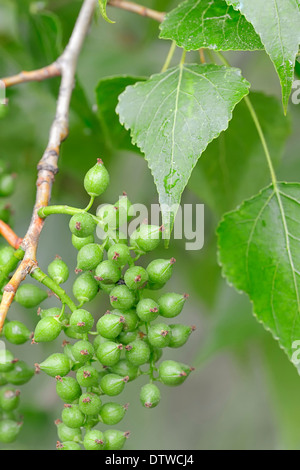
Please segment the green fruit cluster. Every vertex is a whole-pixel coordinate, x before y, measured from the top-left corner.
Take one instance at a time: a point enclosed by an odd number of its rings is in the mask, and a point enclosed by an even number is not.
[[[64,344],[63,352],[54,352],[36,367],[56,380],[56,392],[64,403],[61,417],[56,421],[58,436],[57,450],[80,450],[82,445],[87,450],[117,450],[123,448],[130,432],[117,429],[105,429],[106,425],[117,426],[126,415],[128,405],[113,401],[112,397],[119,397],[127,385],[141,376],[149,378],[140,391],[140,403],[147,409],[156,407],[160,401],[160,390],[157,385],[177,386],[183,383],[193,368],[173,360],[161,360],[164,348],[179,348],[186,343],[194,327],[174,322],[174,318],[180,314],[188,296],[171,292],[157,296],[156,291],[164,287],[171,277],[175,263],[175,258],[153,260],[145,267],[136,264],[140,257],[156,249],[162,237],[162,227],[143,224],[126,240],[120,231],[120,226],[130,219],[130,202],[124,194],[116,204],[103,206],[96,216],[85,210],[75,209],[69,224],[73,246],[77,249],[76,278],[71,289],[76,302],[66,302],[66,292],[60,287],[69,277],[69,267],[58,257],[48,267],[48,278],[52,281],[50,285],[62,302],[62,308],[51,308],[40,311],[40,319],[35,328],[33,343],[51,342],[64,333],[68,339]],[[98,160],[84,177],[84,187],[92,199],[102,194],[108,186],[109,176],[102,160]],[[45,298],[46,292],[37,286],[25,283],[17,292],[16,301],[27,308],[39,305]],[[19,322],[8,322],[3,332],[7,339],[15,344],[21,344],[30,338],[30,332]],[[109,311],[94,315],[86,305],[99,295],[108,297],[111,307]],[[94,232],[98,224],[107,235],[102,244],[95,242]]]
[[[15,190],[15,174],[11,174],[8,170],[7,165],[3,160],[0,160],[0,198],[3,199],[11,196]],[[6,203],[4,201],[0,201],[0,220],[8,224],[12,223],[11,222],[11,213],[10,206]]]
[[[6,444],[14,442],[19,434],[22,424],[20,417],[17,413],[17,409],[20,403],[20,390],[16,389],[15,386],[19,386],[28,382],[34,376],[34,369],[30,368],[24,361],[18,361],[9,350],[1,349],[0,352],[0,442]]]

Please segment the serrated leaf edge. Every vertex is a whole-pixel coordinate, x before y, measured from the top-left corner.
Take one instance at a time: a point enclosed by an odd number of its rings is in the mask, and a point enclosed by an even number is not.
[[[297,371],[300,376],[300,365],[298,366],[292,362],[287,350],[280,342],[280,338],[259,318],[255,310],[255,306],[254,302],[248,293],[242,290],[237,288],[232,281],[230,281],[225,272],[225,268],[221,260],[220,234],[219,233],[221,226],[227,217],[239,211],[249,203],[254,200],[260,196],[266,191],[271,188],[275,191],[274,185],[271,183],[249,199],[245,200],[239,205],[235,209],[225,213],[220,220],[216,230],[217,240],[217,262],[221,270],[221,275],[229,287],[233,288],[240,295],[246,295],[248,298],[252,306],[252,313],[255,318],[263,327],[266,331],[268,331],[277,342],[281,350],[283,350],[287,357],[290,362],[294,365]],[[277,184],[282,185],[287,185],[289,186],[294,185],[300,187],[300,183],[294,182],[286,182],[277,182]]]

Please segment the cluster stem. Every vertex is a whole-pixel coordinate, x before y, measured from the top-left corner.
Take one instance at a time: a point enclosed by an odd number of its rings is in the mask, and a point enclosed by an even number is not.
[[[37,268],[32,271],[31,273],[31,277],[47,287],[61,300],[62,304],[66,304],[70,309],[72,312],[77,309],[77,306],[61,287],[52,279],[44,273],[41,269],[37,267]]]

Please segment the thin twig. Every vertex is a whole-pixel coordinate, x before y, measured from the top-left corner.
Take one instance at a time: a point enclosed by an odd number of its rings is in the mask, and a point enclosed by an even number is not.
[[[133,2],[122,0],[109,0],[108,5],[129,11],[140,15],[146,17],[150,18],[156,21],[161,22],[164,20],[165,14],[164,12],[160,12],[135,3]]]
[[[77,64],[79,54],[88,31],[97,2],[97,0],[85,0],[82,6],[69,42],[63,54],[57,61],[62,76],[56,110],[56,115],[51,128],[48,144],[43,156],[38,165],[38,171],[36,200],[30,225],[21,245],[26,254],[11,279],[9,283],[5,286],[0,307],[0,331],[1,331],[9,308],[12,302],[17,289],[26,276],[37,266],[36,258],[36,254],[39,238],[44,222],[37,214],[40,207],[49,205],[54,177],[58,170],[57,164],[61,143],[68,136],[70,100],[74,86],[74,80]]]
[[[13,248],[18,249],[22,243],[23,239],[17,236],[10,226],[5,223],[4,221],[0,220],[0,233]]]
[[[28,71],[23,71],[13,76],[4,78],[1,81],[5,88],[7,88],[24,83],[32,81],[40,81],[48,79],[53,77],[57,77],[61,75],[61,68],[58,62],[54,62],[54,63],[50,65],[37,70],[26,72]]]
[[[41,81],[60,76],[62,75],[62,67],[61,60],[59,59],[51,64],[39,69],[31,71],[24,71],[12,76],[3,78],[0,80],[0,84],[6,88],[9,88],[13,86],[28,82],[37,81]],[[144,17],[147,17],[159,22],[163,21],[166,13],[157,11],[135,3],[123,0],[109,0],[108,5],[131,12],[135,13]]]

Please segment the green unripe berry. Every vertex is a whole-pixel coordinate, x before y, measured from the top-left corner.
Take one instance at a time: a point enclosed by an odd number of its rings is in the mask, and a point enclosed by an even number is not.
[[[128,377],[128,382],[132,381],[136,379],[139,373],[139,367],[131,363],[126,359],[122,359],[116,364],[110,368],[110,372],[114,374],[116,374],[122,377]]]
[[[98,281],[96,282],[99,282],[100,291],[101,290],[108,294],[109,295],[111,291],[115,286],[115,284],[106,284]],[[96,277],[95,278],[97,281]]]
[[[75,365],[76,361],[77,362],[73,355],[72,350],[72,345],[67,342],[64,342],[63,345],[64,350],[64,354],[70,359],[71,363],[73,363],[72,369],[74,370],[74,368],[78,366],[78,367],[81,365],[77,364]]]
[[[112,231],[114,231],[118,226],[119,214],[118,216],[119,211],[120,210],[116,207],[110,204],[106,204],[101,207],[97,212],[97,217],[101,220],[100,225],[104,230],[105,232],[109,231],[109,235],[112,236]]]
[[[103,423],[107,425],[115,425],[117,424],[123,419],[128,408],[128,405],[123,406],[117,403],[109,402],[103,405],[100,410],[100,416]]]
[[[127,235],[123,232],[119,230],[115,230],[117,231],[110,231],[109,235],[108,233],[108,238],[106,242],[106,248],[107,250],[116,244],[123,244],[127,245]]]
[[[135,330],[133,331],[122,331],[116,340],[120,343],[124,345],[127,345],[137,339],[138,331],[139,330]]]
[[[6,387],[0,390],[0,408],[5,411],[7,412],[12,411],[18,407],[20,400],[20,392],[21,391]]]
[[[7,380],[10,384],[17,385],[22,385],[28,382],[34,375],[34,369],[26,364],[26,362],[19,360],[13,364],[13,369],[5,373]]]
[[[85,333],[90,332],[93,327],[94,323],[94,319],[91,313],[84,309],[77,309],[71,314],[70,321],[70,325],[76,333]]]
[[[55,317],[51,316],[46,316],[39,321],[36,327],[34,334],[34,340],[39,343],[40,342],[47,342],[55,340],[59,335],[62,329],[62,325]]]
[[[90,243],[81,248],[77,256],[77,268],[85,271],[89,270],[93,270],[102,261],[103,257],[103,248],[98,244],[94,243]]]
[[[182,295],[175,293],[167,293],[163,295],[158,299],[159,311],[160,315],[166,318],[172,318],[178,316],[181,312],[183,308],[185,302],[188,297],[187,293]]]
[[[167,360],[162,362],[159,366],[159,378],[164,385],[171,386],[177,386],[183,383],[186,379],[192,369],[185,365],[171,360]]]
[[[0,250],[0,265],[1,267],[6,265],[11,259],[14,255],[15,251],[11,246],[2,246]]]
[[[98,321],[96,327],[98,334],[107,339],[113,339],[117,337],[121,332],[123,328],[123,324],[125,318],[114,315],[109,312],[102,316]]]
[[[71,369],[71,363],[69,358],[65,354],[59,353],[55,353],[51,355],[45,360],[38,367],[48,375],[52,377],[60,376],[63,377],[69,373]]]
[[[8,382],[6,378],[5,373],[0,373],[0,386],[3,386],[7,384]]]
[[[114,284],[118,282],[121,276],[121,269],[117,266],[113,262],[109,260],[105,260],[98,265],[95,270],[95,279],[99,282],[103,283],[104,284]]]
[[[169,260],[161,259],[157,259],[153,261],[147,266],[147,270],[149,278],[149,282],[153,284],[153,285],[158,284],[164,284],[171,278],[174,264],[176,261],[173,257]]]
[[[112,314],[117,315],[123,318],[124,318],[123,326],[123,330],[128,332],[135,331],[139,323],[139,319],[135,312],[135,309],[125,310],[121,310],[115,309],[111,311]]]
[[[21,322],[17,321],[10,321],[6,323],[5,324],[3,330],[4,335],[9,342],[16,345],[23,344],[30,339],[31,333],[27,327]]]
[[[76,379],[80,386],[83,387],[89,388],[97,385],[99,380],[99,374],[97,370],[93,367],[88,365],[84,365],[79,369],[78,370],[76,374]]]
[[[163,350],[159,348],[154,348],[152,352],[152,361],[155,363],[161,358],[163,354]]]
[[[126,346],[126,359],[133,364],[137,366],[143,365],[149,361],[150,355],[151,352],[149,347],[144,341],[140,340],[137,340],[133,342]]]
[[[7,372],[13,369],[14,367],[14,362],[13,364],[14,357],[12,353],[6,349],[0,349],[0,372]]]
[[[76,342],[72,347],[72,353],[75,360],[80,363],[84,363],[91,360],[94,355],[94,347],[90,342],[85,340],[83,340]]]
[[[172,324],[174,325],[169,325],[169,326],[171,330],[171,337],[169,345],[169,347],[174,348],[178,348],[182,346],[186,343],[189,338],[190,334],[195,330],[195,326],[190,326],[179,324]]]
[[[57,422],[57,430],[58,436],[61,441],[73,441],[77,442],[81,441],[82,436],[81,429],[79,428],[71,428],[66,425],[62,422]]]
[[[81,212],[83,213],[76,214],[72,216],[69,223],[69,227],[72,234],[79,238],[84,238],[88,237],[93,234],[93,233],[95,229],[96,223],[91,215],[85,212]]]
[[[16,440],[17,437],[20,431],[21,425],[15,421],[9,419],[5,419],[0,421],[0,442],[5,443],[10,443]]]
[[[120,243],[118,243],[113,245],[109,248],[107,253],[108,259],[112,261],[116,266],[121,267],[125,266],[131,258],[129,247],[127,245]]]
[[[112,366],[119,362],[121,354],[122,346],[121,344],[117,344],[111,341],[109,341],[102,343],[98,348],[96,354],[97,358],[102,365],[107,366]]]
[[[122,196],[119,197],[119,198],[115,204],[115,206],[122,210],[128,217],[127,221],[131,217],[129,216],[130,208],[132,205],[128,198],[126,193],[124,192]]]
[[[78,383],[75,378],[71,377],[59,377],[61,376],[57,377],[56,388],[56,392],[59,397],[64,401],[68,403],[71,403],[76,400],[80,397],[82,393],[80,385]]]
[[[54,308],[45,309],[40,311],[40,313],[39,313],[41,318],[50,317],[59,317],[61,313],[61,309],[53,307]],[[62,317],[65,318],[65,315]]]
[[[86,191],[91,197],[95,197],[99,196],[104,193],[107,188],[109,184],[109,175],[101,159],[97,159],[97,163],[87,172],[84,178],[84,187]]]
[[[136,308],[136,312],[141,321],[146,322],[150,322],[154,321],[157,317],[159,313],[159,306],[154,300],[146,298],[141,300],[140,300]]]
[[[88,416],[97,415],[99,412],[101,408],[102,404],[100,397],[98,395],[91,393],[84,393],[86,394],[82,394],[79,400],[79,408],[82,412],[84,414]]]
[[[134,290],[141,289],[145,287],[148,281],[148,274],[146,270],[142,267],[140,266],[135,266],[130,268],[125,272],[124,279],[125,283],[129,289]]]
[[[101,431],[97,430],[93,430],[87,432],[84,438],[83,444],[85,449],[88,450],[103,450],[105,447],[106,442],[105,439],[104,435]]]
[[[78,277],[75,281],[73,285],[73,293],[76,299],[80,302],[88,302],[92,300],[96,295],[98,291],[98,284],[91,273],[85,272]]]
[[[149,327],[148,334],[147,338],[149,342],[153,347],[158,348],[163,348],[168,346],[170,342],[171,334],[170,329],[167,324],[161,323]]]
[[[180,365],[182,368],[186,373],[188,376],[192,371],[196,370],[194,368],[190,366],[183,363],[180,363]]]
[[[165,285],[165,283],[153,283],[150,281],[149,280],[147,287],[148,289],[153,290],[161,290]]]
[[[100,423],[100,418],[99,413],[95,415],[86,415],[85,425],[86,429],[91,429]]]
[[[74,330],[74,328],[70,326],[65,326],[67,327],[63,327],[64,331],[65,334],[70,338],[78,340],[82,340],[83,338],[83,334],[81,334]]]
[[[78,251],[84,246],[91,243],[94,243],[94,236],[92,235],[87,236],[89,237],[80,238],[73,234],[72,237],[72,244]]]
[[[120,377],[119,375],[110,373],[101,378],[100,385],[100,386],[104,394],[108,395],[109,396],[116,396],[120,394],[123,390],[125,386],[125,383],[127,383],[129,379],[128,377]]]
[[[134,304],[136,299],[134,294],[131,290],[130,291],[126,285],[116,285],[118,286],[114,287],[110,293],[110,302],[113,307],[118,309],[122,309],[126,310],[131,308]]]
[[[56,448],[57,450],[70,451],[77,450],[81,450],[81,448],[79,444],[77,442],[69,441],[62,442],[62,443],[58,441]]]
[[[62,259],[58,258],[57,258],[51,262],[48,266],[48,274],[50,278],[54,280],[57,284],[61,284],[67,281],[67,280],[69,276],[69,270],[67,265]]]
[[[155,225],[142,224],[135,232],[133,232],[130,238],[130,242],[132,246],[136,246],[140,251],[144,252],[148,252],[152,251],[157,248],[161,240],[162,228]]]
[[[152,384],[146,384],[141,388],[140,395],[140,400],[143,406],[150,409],[155,407],[159,404],[161,397],[160,391],[156,385]]]
[[[48,293],[39,287],[32,284],[22,284],[18,289],[15,296],[15,299],[18,303],[26,308],[32,308],[37,306],[44,300],[48,297]]]
[[[117,430],[116,430],[111,429],[104,432],[104,435],[106,443],[105,450],[120,450],[124,447],[125,443],[128,438],[130,433],[128,432],[124,432]]]
[[[0,197],[8,197],[12,195],[15,189],[15,178],[13,175],[7,174],[1,174],[0,177]]]
[[[65,405],[65,406],[62,412],[62,420],[64,424],[70,428],[79,428],[84,425],[85,419],[85,415],[80,411],[79,406],[75,404],[76,405]]]
[[[109,339],[105,338],[102,336],[98,334],[99,335],[95,336],[93,343],[94,351],[98,351],[97,350],[100,345],[101,344],[105,342],[109,341]]]
[[[125,192],[114,205],[119,209],[119,226],[121,226],[125,223],[130,220],[130,209],[131,205],[132,205],[127,196]]]

